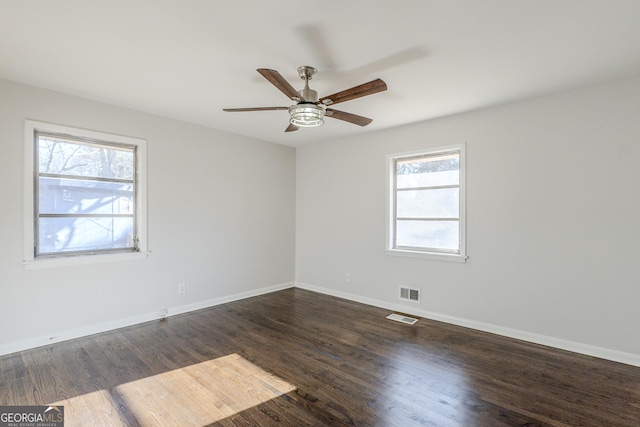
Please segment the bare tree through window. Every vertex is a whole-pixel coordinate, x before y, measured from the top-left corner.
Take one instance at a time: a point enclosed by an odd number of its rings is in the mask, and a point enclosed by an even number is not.
[[[136,147],[95,141],[89,141],[67,136],[35,132],[35,149],[37,169],[35,200],[36,210],[36,246],[35,255],[65,254],[136,249],[135,228],[135,183]]]

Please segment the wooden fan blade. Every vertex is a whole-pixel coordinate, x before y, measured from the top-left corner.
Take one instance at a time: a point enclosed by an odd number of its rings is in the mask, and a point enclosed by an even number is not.
[[[387,90],[387,86],[385,82],[379,78],[370,82],[362,84],[346,90],[321,98],[319,101],[325,105],[331,105],[347,101]]]
[[[257,71],[271,83],[288,97],[293,100],[297,102],[305,101],[298,91],[297,92],[283,76],[275,70],[267,69],[257,69]]]
[[[300,128],[297,126],[292,124],[288,124],[290,125],[285,129],[285,132],[289,132],[296,131]]]
[[[336,119],[342,120],[348,122],[361,126],[365,126],[371,123],[372,119],[365,117],[346,112],[341,111],[329,108],[327,108],[325,112],[325,117],[330,117]]]
[[[262,111],[283,110],[288,110],[288,107],[250,107],[246,108],[224,108],[223,111],[230,112],[238,112],[257,111]]]

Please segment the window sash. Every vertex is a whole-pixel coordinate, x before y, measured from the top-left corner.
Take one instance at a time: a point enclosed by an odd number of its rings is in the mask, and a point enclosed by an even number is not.
[[[460,255],[460,221],[456,218],[438,218],[434,219],[428,218],[398,218],[395,222],[396,230],[400,226],[412,223],[419,226],[436,226],[441,224],[440,228],[446,228],[449,226],[449,233],[453,232],[453,235],[448,235],[438,236],[432,230],[428,237],[424,238],[419,242],[411,239],[405,234],[401,235],[396,231],[394,243],[394,248],[413,251],[420,251],[436,253],[456,254]],[[455,225],[454,229],[451,229],[451,224]],[[407,243],[399,243],[400,239]],[[440,241],[439,245],[433,244]],[[455,243],[453,246],[452,241]],[[431,244],[425,243],[430,242]]]
[[[404,156],[392,157],[392,232],[391,249],[439,254],[458,255],[462,254],[463,222],[462,217],[463,213],[461,184],[462,180],[462,150],[457,148],[453,150],[415,154]],[[425,191],[451,189],[459,189],[457,204],[458,216],[433,216],[429,215],[405,216],[398,216],[399,206],[399,194],[410,191]],[[398,186],[398,166],[421,162],[452,159],[458,158],[457,184],[436,183],[429,185],[421,184]],[[415,244],[415,240],[411,244],[403,243],[411,240],[403,236],[399,236],[399,224],[407,225],[409,222],[420,223],[425,225],[437,223],[455,223],[457,230],[455,236],[443,237],[442,240],[449,240],[449,246],[455,246],[455,248],[447,247],[443,245]],[[430,235],[426,240],[439,240]],[[450,245],[453,238],[455,245]]]
[[[135,252],[139,252],[138,221],[137,215],[139,210],[137,205],[138,147],[134,145],[116,143],[36,130],[34,132],[34,169],[33,190],[34,222],[34,258],[53,257],[89,254]],[[127,204],[131,204],[128,213],[114,212],[110,213],[52,212],[41,212],[40,200],[41,192],[41,178],[47,178],[64,180],[70,182],[92,182],[106,184],[129,184],[131,188],[131,196],[127,198]],[[114,151],[126,151],[132,154],[131,165],[132,178],[128,179],[86,175],[44,172],[40,172],[40,141],[45,138],[58,140],[62,142]],[[44,250],[41,244],[42,223],[49,219],[65,219],[70,220],[74,219],[78,220],[83,219],[97,221],[106,219],[115,224],[118,220],[131,218],[131,233],[127,233],[126,243],[102,243],[97,239],[90,240],[91,244],[86,249]],[[104,193],[107,198],[112,198],[112,204],[122,191],[105,189]],[[106,234],[111,236],[112,242],[116,227],[112,226]]]

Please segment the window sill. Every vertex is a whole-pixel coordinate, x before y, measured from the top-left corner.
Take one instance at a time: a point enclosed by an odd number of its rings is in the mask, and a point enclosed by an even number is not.
[[[149,252],[133,252],[131,253],[109,254],[100,255],[74,256],[67,257],[45,258],[25,261],[21,262],[25,270],[30,270],[54,268],[81,265],[99,264],[101,263],[118,262],[140,260],[148,258]]]
[[[466,263],[468,257],[462,255],[450,254],[427,252],[412,251],[408,250],[388,249],[385,251],[387,255],[402,257],[436,260],[443,261],[461,263]]]

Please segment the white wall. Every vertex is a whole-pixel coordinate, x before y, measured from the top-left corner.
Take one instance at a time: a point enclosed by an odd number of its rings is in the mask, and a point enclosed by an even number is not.
[[[327,143],[305,146],[297,150],[296,282],[303,287],[428,316],[640,365],[640,274],[637,262],[640,258],[640,82],[638,78],[502,106]],[[469,259],[466,264],[385,256],[385,158],[386,154],[462,142],[467,142],[467,239]],[[422,288],[422,304],[401,303],[398,298],[398,285]],[[346,272],[351,274],[351,282],[345,282]]]
[[[154,318],[160,308],[169,308],[169,314],[292,285],[294,279],[295,149],[253,140],[185,123],[6,81],[0,80],[0,193],[2,204],[0,217],[0,354],[45,343],[52,336],[62,339]],[[150,256],[146,260],[27,271],[21,266],[23,241],[23,127],[26,118],[48,122],[148,139],[148,228]],[[187,292],[179,296],[176,285],[185,282]]]

